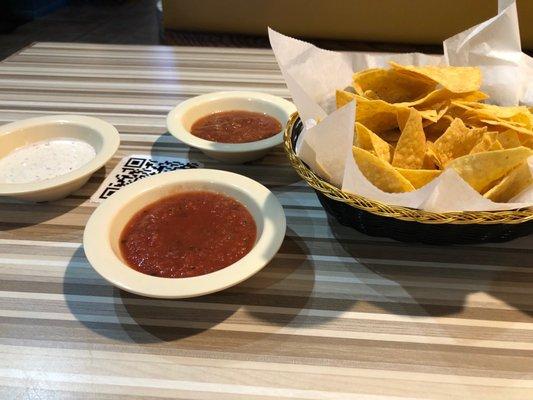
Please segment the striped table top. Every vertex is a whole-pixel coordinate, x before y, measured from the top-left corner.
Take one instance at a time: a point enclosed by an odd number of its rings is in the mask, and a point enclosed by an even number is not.
[[[101,170],[82,189],[65,199],[47,204],[32,205],[0,198],[0,399],[369,399],[532,399],[533,391],[533,236],[501,244],[447,247],[407,244],[366,236],[329,220],[312,192],[290,168],[280,147],[260,161],[244,166],[221,165],[182,144],[165,132],[165,116],[172,106],[189,97],[218,90],[235,89],[256,90],[289,97],[271,50],[50,43],[36,43],[0,63],[0,123],[61,112],[97,116],[117,126],[123,142],[114,159],[105,167],[108,173],[124,155],[141,153],[195,157],[208,167],[231,170],[256,179],[271,189],[283,204],[287,217],[287,236],[279,253],[265,269],[242,284],[219,293],[189,300],[172,301],[141,298],[111,287],[88,265],[81,243],[84,225],[96,206],[87,200],[104,178]]]

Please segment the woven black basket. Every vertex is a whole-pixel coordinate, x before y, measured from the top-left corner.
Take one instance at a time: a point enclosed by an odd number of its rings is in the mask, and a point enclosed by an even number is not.
[[[491,242],[502,242],[533,233],[533,210],[522,210],[518,212],[501,212],[457,213],[439,214],[398,207],[396,215],[401,214],[401,210],[406,210],[405,217],[399,218],[394,216],[380,215],[387,213],[381,211],[377,212],[365,210],[372,201],[367,199],[363,202],[357,200],[360,196],[343,197],[339,200],[331,197],[336,197],[330,185],[323,181],[310,170],[296,155],[294,151],[296,142],[303,129],[303,124],[297,115],[293,115],[287,126],[285,134],[285,149],[293,166],[301,177],[305,180],[314,188],[320,202],[327,212],[343,225],[348,226],[368,235],[386,237],[405,242],[420,242],[430,244],[467,244]],[[317,181],[321,183],[320,188],[316,186]],[[469,220],[475,220],[475,223],[468,223]],[[389,210],[395,207],[385,206]],[[381,203],[376,203],[378,210]]]

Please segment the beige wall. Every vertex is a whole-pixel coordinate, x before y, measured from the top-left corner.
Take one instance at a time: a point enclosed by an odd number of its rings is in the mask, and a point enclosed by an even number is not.
[[[419,44],[436,44],[450,36],[495,15],[497,11],[497,0],[163,0],[164,25],[168,28],[182,30],[238,33],[260,35],[266,34],[266,27],[270,26],[285,34],[302,37]],[[533,0],[518,0],[518,5],[523,47],[533,49],[533,26],[529,23],[533,16]]]

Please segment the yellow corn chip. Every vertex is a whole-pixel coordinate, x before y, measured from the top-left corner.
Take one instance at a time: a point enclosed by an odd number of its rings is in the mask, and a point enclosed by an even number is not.
[[[422,169],[442,169],[442,163],[434,147],[434,143],[428,140],[426,142],[426,150],[422,167]]]
[[[474,121],[485,121],[500,122],[505,123],[500,126],[504,126],[505,124],[529,130],[532,128],[528,126],[528,121],[524,122],[520,117],[513,117],[509,119],[505,119],[497,117],[491,116],[486,116],[483,110],[479,110],[471,109],[473,110],[468,110],[464,113],[463,117],[468,120]]]
[[[444,117],[448,110],[449,106],[447,105],[445,105],[438,109],[437,116],[437,122],[442,118]],[[430,122],[429,122],[423,126],[429,125]]]
[[[378,100],[379,98],[379,97],[374,91],[370,90],[366,90],[363,94],[363,96],[369,99]]]
[[[457,118],[452,121],[452,122],[444,134],[435,141],[434,146],[440,157],[441,162],[445,165],[453,159],[460,157],[469,153],[476,144],[481,138],[486,129],[470,129],[466,127],[461,119]]]
[[[401,131],[397,128],[394,129],[389,130],[382,132],[381,132],[377,135],[381,137],[381,138],[389,143],[396,143],[401,135]]]
[[[429,82],[433,81],[441,85],[445,88],[455,93],[461,93],[478,91],[481,85],[481,70],[477,67],[427,66],[423,67],[409,66],[404,66],[390,61],[392,68],[412,76],[423,77]]]
[[[474,146],[468,154],[473,154],[490,151],[489,150],[491,146],[492,146],[493,142],[490,138],[483,138]]]
[[[355,145],[363,149],[371,152],[375,155],[381,159],[385,161],[390,162],[393,149],[391,145],[385,141],[373,132],[360,123],[356,122],[356,140]]]
[[[410,169],[396,168],[397,171],[408,180],[413,185],[415,189],[421,188],[438,176],[442,171],[438,170],[416,169]]]
[[[358,165],[363,175],[375,186],[383,191],[392,193],[413,191],[414,189],[412,184],[398,172],[388,163],[377,157],[371,153],[363,149],[357,147],[353,147],[353,152],[354,158]]]
[[[340,108],[352,101],[355,100],[355,94],[346,91],[340,90],[336,90],[336,104],[337,108]]]
[[[435,109],[420,110],[414,107],[408,107],[400,106],[399,103],[394,105],[397,109],[397,113],[398,127],[402,130],[409,116],[409,110],[413,108],[417,109],[423,118],[423,123],[422,121],[424,127],[437,123],[440,119],[444,117],[448,109],[448,105],[444,104],[434,105]]]
[[[518,115],[530,115],[528,108],[524,106],[500,106],[477,102],[477,100],[473,100],[457,99],[456,102],[466,108],[471,110],[475,110],[480,115],[484,115],[488,119],[496,118],[509,119]]]
[[[481,83],[481,70],[475,67],[404,66],[391,62],[391,69],[375,68],[353,74],[353,86],[356,93],[340,90],[336,92],[337,107],[341,107],[353,100],[357,101],[356,121],[353,154],[362,172],[374,185],[387,192],[404,192],[420,188],[439,175],[446,166],[455,169],[474,189],[495,201],[507,201],[532,182],[531,174],[526,175],[524,167],[517,167],[533,154],[533,110],[523,106],[513,107],[503,107],[482,103],[488,96],[479,90]]]
[[[505,130],[507,131],[500,132],[498,133],[497,138],[498,140],[504,148],[511,148],[520,146],[521,144],[518,134],[515,131],[511,130]]]
[[[426,145],[427,153],[432,159],[436,165],[439,169],[444,169],[443,157],[433,143],[427,140]]]
[[[518,135],[522,146],[529,147],[527,148],[533,149],[533,136],[520,134],[521,133],[517,133]]]
[[[489,147],[489,151],[503,150],[504,148],[498,140],[494,140],[490,148]]]
[[[485,132],[479,140],[474,146],[468,154],[474,154],[494,150],[501,149],[503,148],[496,138],[497,133],[493,132]]]
[[[377,68],[358,72],[353,75],[353,85],[356,92],[360,95],[362,95],[369,90],[376,94],[378,98],[389,103],[396,103],[414,100],[424,96],[435,88],[436,84],[432,82],[422,79],[401,73],[393,69],[385,69]]]
[[[428,152],[426,149],[426,152],[424,156],[424,160],[422,166],[422,170],[438,170],[440,169]]]
[[[477,102],[488,99],[490,97],[485,93],[477,90],[475,91],[462,93],[460,94],[455,94],[457,95],[453,98],[460,101],[466,101]]]
[[[398,125],[398,114],[406,114],[410,111],[408,107],[398,106],[386,102],[381,100],[370,100],[357,95],[355,96],[357,103],[356,121],[361,123],[369,129],[378,134],[396,128]],[[419,112],[423,118],[436,122],[438,118],[436,110],[424,110]]]
[[[533,136],[533,131],[523,126],[520,126],[513,122],[509,122],[504,120],[496,120],[480,119],[479,121],[489,125],[502,127],[502,131],[508,129],[509,129],[528,135]]]
[[[533,131],[523,126],[518,125],[516,122],[512,122],[501,120],[480,119],[479,122],[496,127],[497,130],[498,126],[502,132],[508,129],[528,135],[533,136]],[[476,122],[469,118],[469,123],[471,120],[474,124]]]
[[[533,122],[532,120],[533,116],[528,109],[527,113],[518,113],[508,119],[510,123],[515,123],[519,125],[523,126],[528,129],[531,130],[533,129]]]
[[[478,91],[463,93],[456,93],[444,88],[440,88],[429,93],[424,97],[414,101],[398,103],[398,105],[413,107],[418,109],[429,108],[436,109],[439,103],[448,102],[454,99],[462,101],[480,101],[489,97],[485,93]]]
[[[508,173],[509,171],[522,162],[529,156],[533,154],[532,150],[522,146],[516,148],[465,155],[450,162],[446,167],[455,169],[460,176],[476,190],[481,193],[488,185]]]
[[[369,129],[379,134],[381,132],[396,128],[397,124],[397,115],[398,109],[392,105],[381,100],[369,100],[359,96],[357,98],[357,104],[356,121],[360,122]]]
[[[428,125],[424,127],[425,134],[427,139],[432,141],[436,141],[449,127],[454,118],[448,115],[444,115],[436,122]]]
[[[398,128],[402,133],[404,129],[407,122],[408,121],[411,114],[411,108],[406,107],[398,110],[397,115],[397,120]],[[422,125],[423,127],[423,122]]]
[[[465,118],[464,116],[465,112],[469,109],[464,108],[464,106],[452,100],[449,108],[447,112],[447,115],[451,117],[452,119],[459,118],[463,120],[464,122]]]
[[[422,118],[419,112],[414,109],[410,109],[409,117],[408,118],[403,129],[395,150],[393,157],[392,165],[395,167],[413,169],[419,169],[422,167],[426,150],[426,140],[422,124]]]
[[[489,125],[494,126],[502,132],[507,129],[515,130],[525,134],[533,135],[533,116],[527,107],[520,106],[518,107],[502,107],[488,104],[462,101],[452,101],[453,114],[459,115],[470,123],[478,126]]]
[[[508,201],[517,195],[530,185],[533,181],[527,162],[523,162],[518,166],[516,167],[488,191],[483,196],[495,202],[506,202]]]

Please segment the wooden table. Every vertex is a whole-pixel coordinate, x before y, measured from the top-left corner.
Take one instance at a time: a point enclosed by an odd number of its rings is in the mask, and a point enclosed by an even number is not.
[[[0,63],[0,119],[1,123],[48,114],[73,113],[97,116],[115,125],[123,136],[119,153],[106,168],[107,173],[123,155],[137,153],[186,156],[202,161],[206,167],[233,170],[264,183],[279,197],[288,218],[287,238],[275,260],[254,278],[224,292],[190,300],[168,301],[140,298],[112,287],[96,274],[86,260],[81,243],[84,225],[96,206],[88,200],[103,178],[103,171],[94,176],[86,186],[72,196],[50,204],[23,204],[7,199],[0,200],[0,399],[334,399],[532,399],[533,391],[533,236],[507,243],[478,246],[436,247],[408,244],[365,236],[329,220],[312,192],[289,167],[281,147],[260,162],[244,166],[224,166],[181,144],[165,132],[165,116],[172,106],[189,97],[218,90],[247,89],[289,96],[271,51],[213,48],[182,48],[52,43],[37,43]]]

